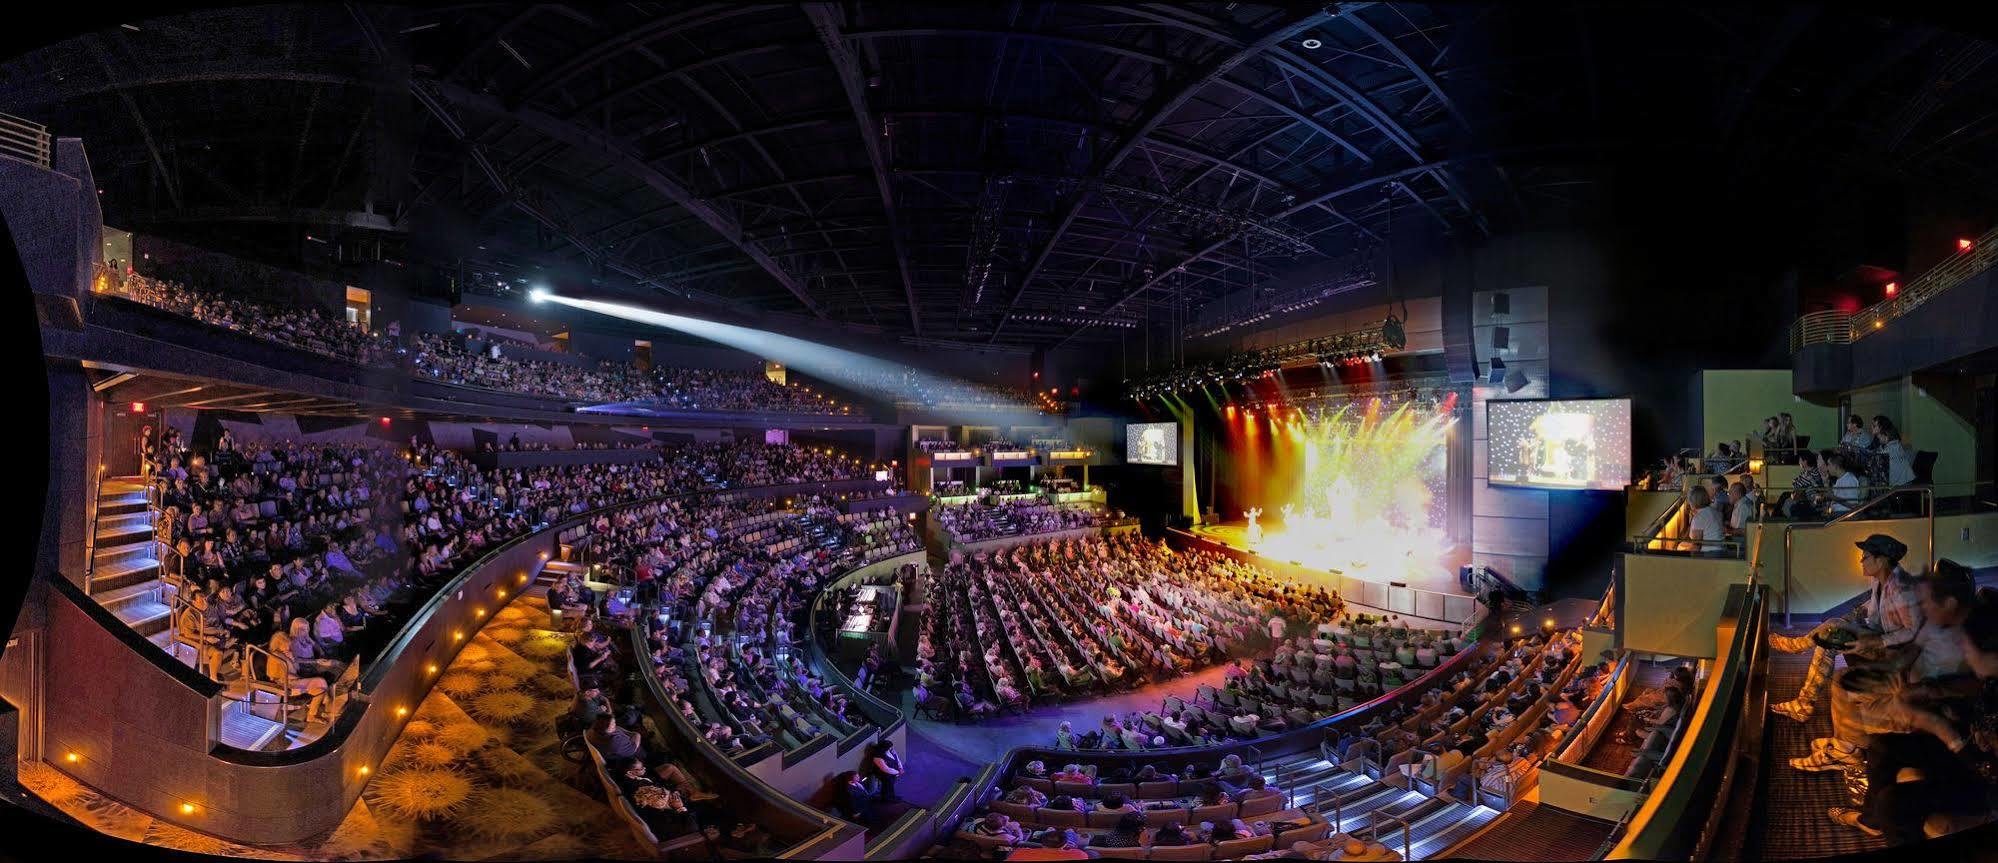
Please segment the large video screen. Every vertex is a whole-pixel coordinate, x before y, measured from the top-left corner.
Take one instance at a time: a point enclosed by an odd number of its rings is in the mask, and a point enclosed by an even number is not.
[[[1179,423],[1173,422],[1157,423],[1131,423],[1126,426],[1126,462],[1134,464],[1178,466]]]
[[[1631,403],[1629,399],[1590,399],[1582,400],[1495,400],[1487,402],[1487,469],[1489,485],[1562,490],[1620,490],[1631,481]]]

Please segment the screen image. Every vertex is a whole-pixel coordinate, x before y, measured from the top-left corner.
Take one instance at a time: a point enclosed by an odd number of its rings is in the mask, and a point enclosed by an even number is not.
[[[1133,423],[1126,426],[1126,459],[1127,463],[1174,466],[1178,465],[1178,423],[1173,422],[1157,423]]]
[[[1487,402],[1487,478],[1489,485],[1555,489],[1621,490],[1630,480],[1631,401],[1627,399],[1590,399],[1582,400],[1496,400]]]

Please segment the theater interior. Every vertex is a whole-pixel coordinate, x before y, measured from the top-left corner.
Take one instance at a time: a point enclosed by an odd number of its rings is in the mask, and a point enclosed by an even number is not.
[[[318,4],[79,10],[9,33],[0,61],[0,277],[22,320],[15,410],[46,408],[46,448],[21,435],[15,474],[46,481],[0,589],[0,817],[65,853],[277,860],[1657,860],[1992,859],[1998,844],[1998,29],[1938,4],[853,2],[832,3]]]

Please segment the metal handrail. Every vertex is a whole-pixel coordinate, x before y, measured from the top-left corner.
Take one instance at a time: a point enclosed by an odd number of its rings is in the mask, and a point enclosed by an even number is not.
[[[1846,344],[1883,329],[1887,321],[1906,314],[1936,296],[1998,263],[1998,227],[1972,241],[1972,246],[1951,256],[1909,282],[1894,296],[1853,313],[1834,310],[1812,312],[1794,320],[1788,330],[1789,350],[1793,355],[1809,344]]]
[[[0,156],[17,160],[45,169],[52,168],[53,138],[46,126],[6,114],[0,114]]]
[[[1405,816],[1391,815],[1382,815],[1382,820],[1400,825],[1403,836],[1403,847],[1402,860],[1412,860],[1411,850],[1411,841],[1412,827]],[[1378,835],[1377,828],[1374,835]]]
[[[1926,486],[1900,486],[1895,491],[1866,502],[1859,507],[1826,522],[1792,522],[1784,525],[1784,570],[1783,575],[1784,597],[1784,623],[1786,628],[1791,625],[1791,602],[1792,566],[1794,546],[1794,532],[1799,529],[1818,529],[1852,520],[1881,503],[1903,493],[1914,492],[1926,499],[1926,515],[1928,538],[1928,550],[1927,569],[1933,570],[1935,562],[1935,505],[1933,488]]]

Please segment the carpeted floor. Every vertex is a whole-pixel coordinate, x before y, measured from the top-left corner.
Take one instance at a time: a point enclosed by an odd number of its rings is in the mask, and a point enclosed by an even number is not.
[[[186,830],[105,797],[44,764],[22,767],[21,786],[95,830],[129,840],[196,853],[285,860],[351,861],[426,858],[532,861],[579,858],[649,859],[603,800],[568,783],[577,769],[563,758],[551,722],[568,708],[573,696],[563,668],[571,637],[553,630],[544,599],[530,594],[500,611],[444,672],[343,822],[327,835],[288,847],[246,847]]]
[[[1853,805],[1840,771],[1810,772],[1797,770],[1788,763],[1791,758],[1809,755],[1811,741],[1831,734],[1829,693],[1820,694],[1817,708],[1807,724],[1771,712],[1767,719],[1767,736],[1771,742],[1770,761],[1763,767],[1768,773],[1768,792],[1758,813],[1761,830],[1759,859],[1782,860],[1824,857],[1884,849],[1883,840],[1830,821],[1827,812],[1830,807]],[[1771,650],[1768,676],[1769,702],[1773,704],[1794,697],[1802,683],[1810,664],[1810,653],[1787,654]]]

